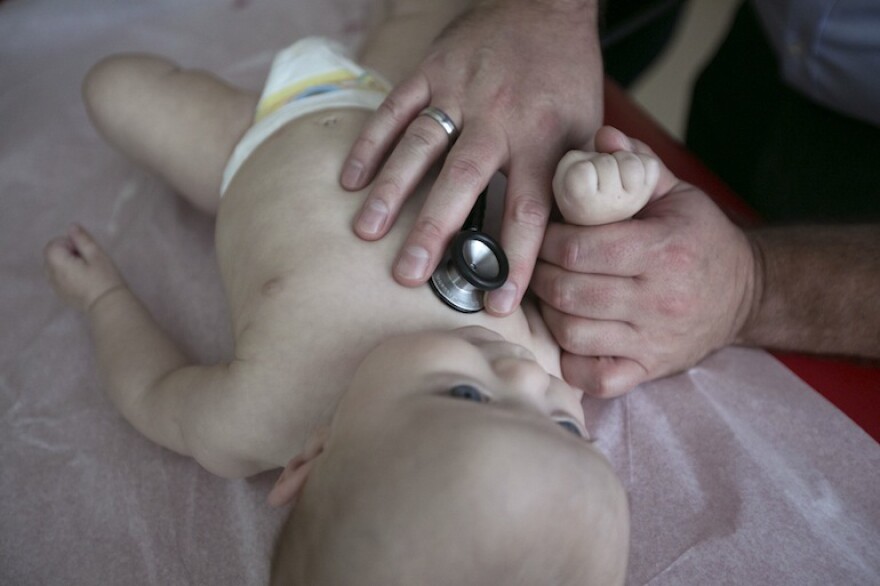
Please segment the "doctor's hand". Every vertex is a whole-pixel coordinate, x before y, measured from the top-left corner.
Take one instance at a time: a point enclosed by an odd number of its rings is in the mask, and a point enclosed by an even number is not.
[[[750,241],[701,190],[675,179],[660,181],[651,201],[631,219],[601,226],[549,225],[531,286],[541,301],[542,315],[562,349],[562,375],[571,384],[594,396],[611,397],[626,393],[640,383],[687,369],[711,352],[736,340],[751,312],[754,298],[756,261]],[[604,130],[595,137],[609,136]]]
[[[586,143],[599,126],[602,113],[602,73],[596,26],[596,0],[479,0],[440,35],[415,73],[396,87],[366,124],[343,166],[341,184],[348,190],[362,189],[376,178],[353,227],[358,236],[367,240],[379,240],[389,231],[406,199],[436,161],[446,155],[445,162],[392,268],[395,279],[406,287],[425,283],[440,260],[448,241],[461,227],[479,195],[496,171],[503,170],[508,179],[500,241],[511,263],[508,283],[488,296],[487,309],[498,316],[511,312],[519,303],[531,277],[553,203],[550,185],[556,163],[568,148]],[[441,123],[444,113],[459,135],[449,136]],[[440,110],[437,119],[420,114],[428,105]]]

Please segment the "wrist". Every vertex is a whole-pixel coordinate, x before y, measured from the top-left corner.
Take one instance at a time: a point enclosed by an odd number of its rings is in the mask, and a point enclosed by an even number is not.
[[[762,308],[766,301],[767,295],[767,257],[765,248],[757,232],[744,233],[748,246],[751,263],[750,270],[747,270],[747,277],[740,309],[741,318],[737,321],[739,325],[734,334],[732,344],[751,346],[757,345],[756,331],[762,320]]]
[[[762,228],[748,234],[756,261],[754,294],[749,317],[737,337],[737,342],[746,345],[806,352],[873,357],[880,356],[880,306],[875,302],[880,296],[880,226],[801,226]]]
[[[105,301],[108,298],[120,292],[128,290],[127,286],[122,281],[109,287],[99,294],[94,297],[87,305],[85,313],[89,315],[93,314],[98,305]]]

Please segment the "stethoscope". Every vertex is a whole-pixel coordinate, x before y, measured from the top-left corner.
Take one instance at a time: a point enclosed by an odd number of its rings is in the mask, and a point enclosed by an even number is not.
[[[501,287],[507,279],[509,268],[507,258],[502,248],[492,237],[481,231],[486,208],[487,190],[484,190],[478,198],[470,214],[463,225],[461,231],[454,237],[430,280],[431,288],[441,300],[454,309],[463,313],[473,313],[484,309],[484,293]]]

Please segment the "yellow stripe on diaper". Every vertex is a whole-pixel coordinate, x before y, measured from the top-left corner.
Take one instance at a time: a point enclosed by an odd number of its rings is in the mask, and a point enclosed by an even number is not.
[[[349,70],[343,69],[338,69],[307,78],[292,84],[262,98],[257,108],[256,119],[258,121],[275,111],[299,94],[312,87],[331,84],[342,84],[346,82],[353,82],[362,89],[380,92],[388,92],[386,86],[367,73],[358,75]]]

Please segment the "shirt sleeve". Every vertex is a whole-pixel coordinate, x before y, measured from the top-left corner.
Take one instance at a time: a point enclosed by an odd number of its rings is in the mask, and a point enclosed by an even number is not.
[[[786,83],[818,103],[841,113],[880,127],[880,0],[752,0],[760,20],[777,55],[781,74]]]

